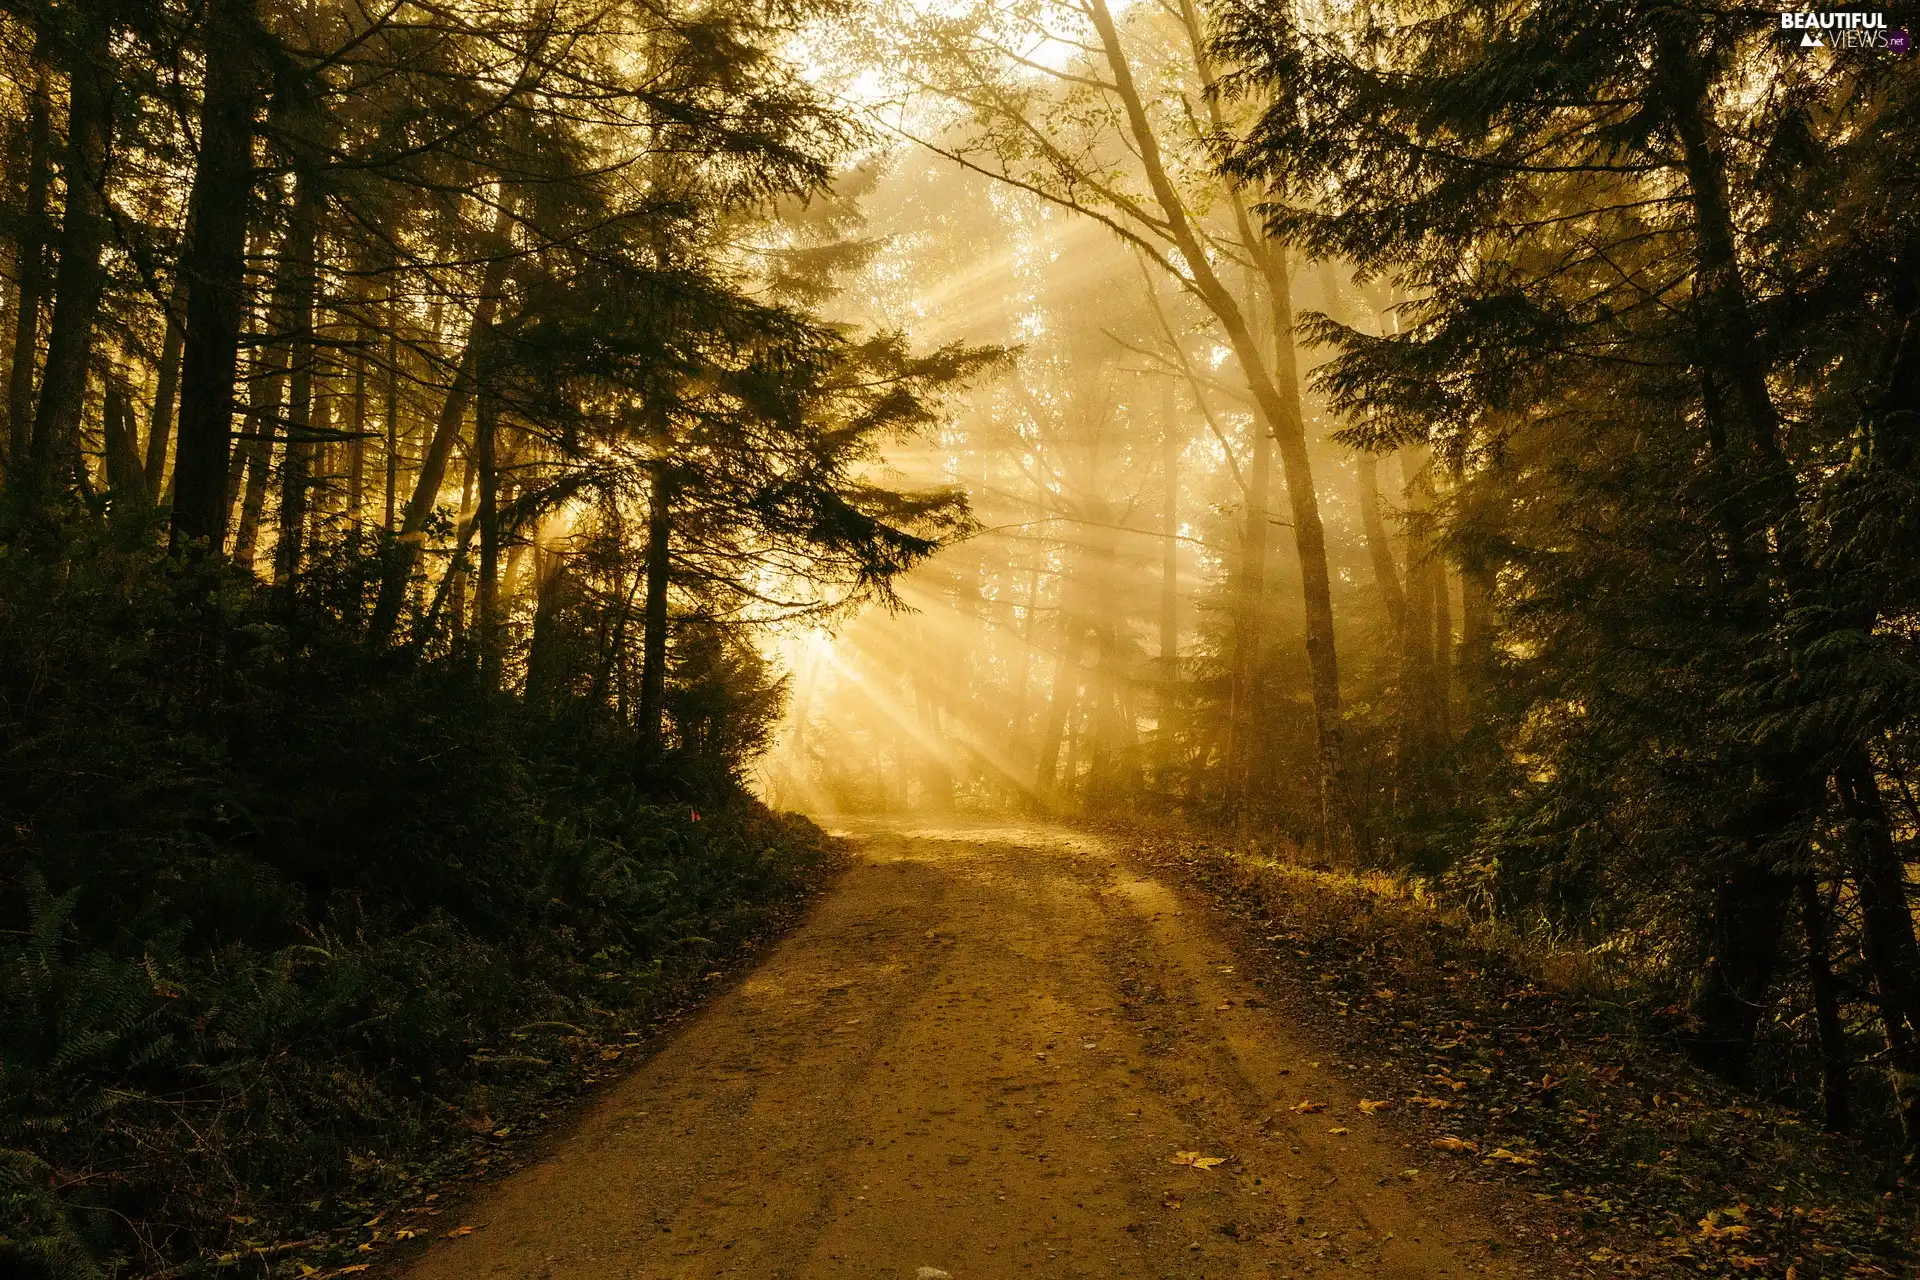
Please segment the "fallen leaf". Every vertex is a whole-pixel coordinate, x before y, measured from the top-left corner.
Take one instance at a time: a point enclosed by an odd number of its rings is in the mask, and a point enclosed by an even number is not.
[[[1349,1129],[1345,1127],[1336,1126],[1329,1128],[1328,1133],[1335,1135],[1343,1135],[1349,1133]]]
[[[1485,1158],[1492,1160],[1500,1160],[1518,1166],[1530,1166],[1537,1165],[1538,1161],[1530,1157],[1521,1155],[1503,1147],[1498,1147]]]
[[[465,1236],[471,1234],[476,1228],[470,1225],[463,1225],[452,1229],[445,1233],[443,1238],[451,1239]]]
[[[1307,1100],[1303,1100],[1290,1109],[1297,1113],[1314,1113],[1324,1110],[1328,1104],[1321,1102],[1315,1102]]]
[[[1180,1151],[1169,1158],[1169,1163],[1204,1170],[1208,1170],[1226,1163],[1225,1158],[1206,1156],[1196,1151]]]
[[[1432,1140],[1430,1144],[1433,1148],[1453,1152],[1472,1152],[1477,1154],[1479,1149],[1476,1143],[1453,1136],[1442,1136]]]
[[[1408,1101],[1412,1104],[1432,1109],[1449,1109],[1456,1105],[1448,1100],[1432,1096],[1420,1094],[1410,1095]]]
[[[1381,1099],[1377,1100],[1361,1099],[1357,1104],[1357,1108],[1364,1114],[1371,1115],[1392,1105],[1392,1099]]]

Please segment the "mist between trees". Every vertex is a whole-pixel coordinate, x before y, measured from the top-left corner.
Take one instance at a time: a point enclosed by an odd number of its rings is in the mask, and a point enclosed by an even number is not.
[[[0,764],[6,1245],[53,1275],[166,1262],[234,1244],[232,1203],[328,1222],[377,1201],[380,1174],[349,1151],[424,1151],[437,1109],[471,1107],[470,1049],[518,1025],[615,1028],[654,997],[596,990],[588,970],[656,984],[681,944],[803,892],[819,846],[745,794],[749,768],[774,804],[811,810],[951,806],[1187,818],[1335,865],[1389,868],[1483,917],[1577,948],[1684,1012],[1680,1035],[1705,1065],[1901,1146],[1920,1147],[1920,957],[1912,915],[1920,554],[1920,132],[1912,64],[1877,50],[1801,52],[1748,13],[1643,3],[1295,5],[1189,0],[681,6],[668,3],[21,0],[3,7],[6,453],[0,516]],[[246,1074],[301,1042],[342,1096],[308,1106]],[[338,965],[461,993],[369,1013]]]
[[[1719,1073],[1885,1139],[1920,1140],[1920,953],[1914,948],[1916,433],[1920,428],[1920,251],[1910,62],[1800,53],[1756,16],[1685,4],[1327,5],[996,3],[883,8],[838,50],[868,118],[912,142],[862,203],[884,248],[871,291],[878,313],[1018,351],[1013,371],[972,394],[918,465],[967,489],[981,529],[904,580],[909,617],[870,616],[788,650],[795,706],[765,775],[776,798],[814,808],[1013,807],[1060,814],[1175,814],[1334,865],[1392,868],[1481,917],[1577,951],[1675,1017],[1693,1055]]]

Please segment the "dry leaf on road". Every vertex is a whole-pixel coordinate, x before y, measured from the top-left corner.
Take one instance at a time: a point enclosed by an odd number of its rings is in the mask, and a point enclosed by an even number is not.
[[[1318,1112],[1324,1110],[1328,1104],[1321,1102],[1315,1102],[1303,1099],[1300,1103],[1291,1108],[1292,1111],[1305,1114]]]
[[[1169,1157],[1169,1163],[1207,1171],[1225,1163],[1225,1158],[1201,1155],[1198,1151],[1180,1151]]]

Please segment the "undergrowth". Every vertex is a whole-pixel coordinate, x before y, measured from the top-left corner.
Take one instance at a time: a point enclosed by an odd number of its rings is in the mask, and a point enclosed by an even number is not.
[[[764,932],[821,882],[834,854],[816,827],[764,810],[711,761],[649,757],[623,723],[574,702],[533,703],[480,687],[474,663],[376,655],[329,611],[292,608],[226,570],[182,569],[143,549],[90,546],[62,555],[0,553],[0,1274],[23,1279],[260,1274],[333,1237],[432,1172],[618,1056],[621,1041],[739,944]]]

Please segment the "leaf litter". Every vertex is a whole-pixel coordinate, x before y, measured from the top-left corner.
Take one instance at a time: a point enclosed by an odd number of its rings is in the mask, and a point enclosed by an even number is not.
[[[1674,1009],[1652,1010],[1546,985],[1519,955],[1432,907],[1348,877],[1242,854],[1221,842],[1170,833],[1114,829],[1154,871],[1207,895],[1222,909],[1241,968],[1289,1020],[1310,1029],[1362,1068],[1354,1077],[1383,1099],[1406,1098],[1399,1123],[1429,1130],[1428,1146],[1452,1156],[1452,1176],[1526,1192],[1547,1222],[1555,1275],[1632,1277],[1768,1277],[1774,1280],[1873,1280],[1920,1275],[1920,1208],[1909,1180],[1881,1170],[1863,1148],[1820,1132],[1817,1119],[1742,1094],[1689,1064],[1676,1050]],[[1290,1110],[1309,1115],[1326,1106],[1303,1099]]]

